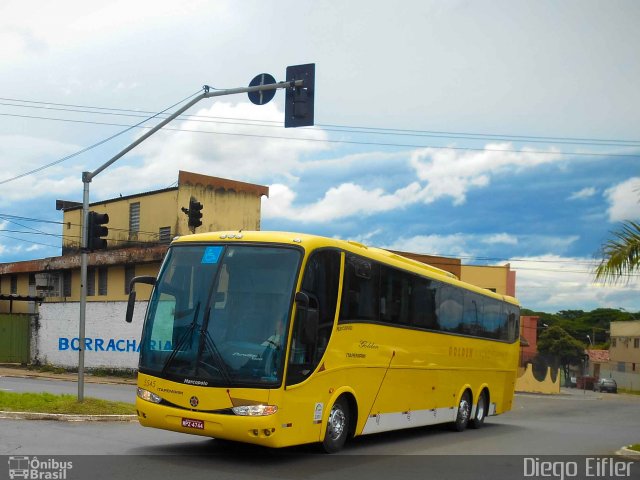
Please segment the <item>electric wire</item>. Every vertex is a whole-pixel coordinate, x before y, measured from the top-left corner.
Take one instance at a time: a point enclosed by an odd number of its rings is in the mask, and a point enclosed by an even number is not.
[[[583,142],[588,145],[596,145],[602,142],[610,142],[616,145],[629,143],[633,146],[640,146],[640,140],[614,139],[589,138],[581,137],[566,137],[519,135],[507,134],[440,131],[391,128],[330,124],[316,124],[315,127],[340,129],[346,131],[359,131],[369,133],[388,133],[400,135],[439,135],[454,139],[458,136],[468,136],[480,139],[488,138],[502,140],[506,139],[528,141],[549,141],[557,143],[564,142],[568,143],[577,142]],[[28,100],[0,97],[0,100],[41,105],[53,105],[59,107],[71,107],[59,110],[84,113],[80,108],[96,110],[95,112],[86,112],[86,113],[109,114],[113,112],[119,112],[129,115],[151,114],[154,112],[138,109],[127,109],[107,107],[103,107]],[[222,117],[202,115],[194,115],[184,114],[177,118],[184,120],[210,119],[249,122],[257,122],[279,126],[283,125],[281,121],[262,120],[230,117]],[[21,107],[40,108],[56,110],[47,106],[32,107],[28,105],[8,104],[0,103],[2,105]]]
[[[165,127],[162,131],[174,131],[186,133],[194,133],[253,138],[257,138],[319,143],[370,146],[402,148],[444,150],[489,152],[504,153],[524,153],[528,155],[535,155],[604,157],[609,158],[640,158],[640,152],[632,154],[627,154],[608,152],[564,152],[557,150],[548,151],[508,149],[504,148],[468,147],[411,144],[337,139],[322,139],[307,137],[289,137],[274,135],[253,134],[233,132],[222,132],[207,130]],[[129,130],[134,128],[151,129],[152,126],[143,125],[144,121],[132,126],[124,124],[58,118],[21,115],[0,114],[0,116],[8,116],[73,123],[106,126],[125,127]],[[70,156],[62,158],[44,166],[6,180],[0,181],[0,185],[37,172],[66,160],[86,151],[86,149]],[[104,143],[112,138],[111,137],[99,143]],[[117,136],[125,132],[120,132]]]
[[[0,185],[34,174],[63,162],[95,148],[106,143],[115,138],[128,132],[163,113],[172,108],[183,103],[189,99],[200,93],[200,90],[190,95],[176,103],[136,124],[127,126],[125,129],[98,142],[73,153],[42,166],[7,179],[1,180]]]

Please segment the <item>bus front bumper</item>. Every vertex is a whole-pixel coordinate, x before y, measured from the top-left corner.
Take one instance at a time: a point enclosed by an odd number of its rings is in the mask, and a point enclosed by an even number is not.
[[[242,442],[277,448],[289,444],[284,440],[287,435],[283,432],[288,425],[278,425],[278,413],[265,416],[242,416],[231,414],[218,414],[199,412],[151,403],[137,398],[136,405],[139,422],[142,426],[222,439]]]

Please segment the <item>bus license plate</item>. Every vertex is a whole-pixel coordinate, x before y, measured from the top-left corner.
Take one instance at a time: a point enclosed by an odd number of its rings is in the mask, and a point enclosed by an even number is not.
[[[198,429],[204,429],[204,421],[195,419],[183,418],[182,419],[182,426],[184,427]]]

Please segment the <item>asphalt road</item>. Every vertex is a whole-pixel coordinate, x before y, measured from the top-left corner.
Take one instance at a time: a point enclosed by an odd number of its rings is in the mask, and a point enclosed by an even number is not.
[[[523,478],[523,458],[565,455],[574,456],[581,465],[586,456],[613,455],[621,446],[640,442],[640,396],[600,394],[564,389],[564,395],[554,396],[518,394],[513,411],[496,417],[490,417],[482,429],[456,433],[442,427],[421,428],[355,438],[339,455],[320,455],[316,446],[304,446],[274,451],[246,445],[164,431],[143,428],[136,423],[77,423],[46,421],[23,421],[0,419],[0,455],[52,456],[83,455],[87,457],[70,457],[78,464],[75,473],[86,472],[93,478],[208,478],[218,480],[229,478],[319,478],[375,479],[380,478],[506,479]],[[0,379],[0,388],[19,390],[41,391],[46,388],[73,393],[78,389],[73,382],[54,382],[4,378]],[[93,395],[105,398],[131,400],[135,387],[118,385],[86,385]],[[640,463],[637,464],[626,478],[640,478]],[[0,480],[5,473],[0,463]],[[599,480],[618,477],[599,476]],[[68,475],[68,479],[85,478]]]

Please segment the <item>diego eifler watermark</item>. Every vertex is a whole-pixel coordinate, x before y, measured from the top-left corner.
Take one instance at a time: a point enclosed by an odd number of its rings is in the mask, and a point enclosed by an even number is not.
[[[31,457],[27,456],[10,456],[8,460],[9,478],[12,480],[18,478],[33,480],[67,480],[68,471],[73,468],[73,461],[61,461],[54,458],[39,458],[36,456]]]
[[[631,478],[634,462],[621,460],[610,457],[584,457],[581,461],[557,460],[551,460],[547,458],[531,457],[525,457],[523,460],[523,474],[525,478],[532,478],[536,479],[549,478],[562,480],[573,479],[589,479],[602,480]]]

